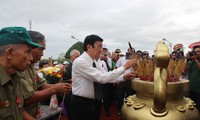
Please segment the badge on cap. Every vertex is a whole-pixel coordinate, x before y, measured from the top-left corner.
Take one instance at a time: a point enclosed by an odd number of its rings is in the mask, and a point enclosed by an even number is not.
[[[5,108],[9,107],[9,101],[7,100],[2,103],[2,107]]]

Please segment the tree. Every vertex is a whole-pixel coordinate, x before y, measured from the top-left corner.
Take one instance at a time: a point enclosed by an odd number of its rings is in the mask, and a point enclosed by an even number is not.
[[[63,63],[65,60],[65,53],[63,51],[59,56],[57,60],[58,63]]]
[[[70,53],[73,49],[77,49],[82,55],[83,51],[83,43],[79,41],[80,42],[77,42],[70,47],[67,51],[65,55],[65,58],[68,59],[70,58]]]

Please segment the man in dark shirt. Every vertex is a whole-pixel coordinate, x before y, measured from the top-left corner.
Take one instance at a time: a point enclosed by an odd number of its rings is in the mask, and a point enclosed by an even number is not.
[[[75,59],[80,56],[80,52],[77,50],[75,49],[71,51],[70,54],[70,62],[65,69],[65,73],[63,75],[63,81],[69,83],[71,83],[72,79],[72,64]],[[65,97],[64,101],[65,99],[64,103],[68,117],[69,120],[70,120],[70,114],[71,116],[70,109],[70,102],[72,91],[70,91],[66,93]]]

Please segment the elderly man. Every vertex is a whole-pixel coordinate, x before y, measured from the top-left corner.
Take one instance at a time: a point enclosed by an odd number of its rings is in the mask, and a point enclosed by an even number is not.
[[[70,52],[70,62],[65,69],[65,73],[63,74],[63,78],[64,82],[71,83],[72,81],[72,69],[73,61],[80,56],[80,52],[78,50],[74,49]],[[67,93],[64,100],[65,100],[64,103],[66,110],[68,119],[71,120],[70,104],[71,94],[72,96],[72,91],[71,91]]]
[[[64,93],[70,90],[71,90],[71,84],[67,83],[60,83],[52,85],[48,84],[47,84],[45,80],[39,77],[35,69],[34,68],[34,63],[37,63],[41,58],[42,55],[43,57],[43,50],[44,50],[46,46],[45,42],[46,43],[44,36],[40,33],[36,31],[29,31],[29,33],[33,41],[34,42],[42,46],[42,47],[35,48],[31,50],[31,54],[32,54],[33,58],[31,61],[31,65],[27,67],[29,68],[28,69],[20,74],[21,80],[22,78],[24,88],[23,95],[25,99],[25,110],[35,118],[39,116],[40,116],[40,102],[44,100],[54,94],[60,93]]]
[[[20,79],[17,74],[17,71],[23,71],[27,69],[27,68],[31,63],[30,61],[33,59],[31,53],[31,47],[41,47],[41,46],[33,42],[32,41],[26,29],[22,27],[7,27],[0,30],[0,82],[0,119],[3,120],[22,120],[23,118],[23,112],[24,112],[24,116],[28,117],[29,120],[33,119],[30,115],[23,111],[24,103],[22,91],[23,91],[23,87]]]
[[[71,79],[72,77],[71,76],[72,72],[71,74],[72,68],[72,63],[76,58],[80,56],[80,52],[78,50],[74,49],[70,52],[70,61],[66,68],[65,67],[66,72],[63,74],[63,78],[64,82],[65,82],[71,83]]]

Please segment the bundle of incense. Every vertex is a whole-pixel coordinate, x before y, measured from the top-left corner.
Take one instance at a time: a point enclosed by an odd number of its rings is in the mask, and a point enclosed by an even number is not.
[[[185,60],[185,58],[182,58],[178,59],[175,60],[171,59],[170,60],[168,67],[168,81],[171,82],[179,81],[179,79],[182,73],[182,67]]]
[[[140,67],[140,62],[138,61],[139,59],[140,58],[136,55],[135,50],[134,52],[130,42],[128,42],[130,51],[131,51],[131,56],[130,57],[131,59],[135,59],[137,63],[137,65],[133,68],[136,72],[137,70],[137,76],[139,76],[141,72]]]
[[[146,57],[143,61],[144,66],[143,64],[143,70],[144,80],[149,81],[153,81],[152,77],[153,71],[153,65],[152,61],[147,58]]]
[[[174,73],[176,77],[175,81],[179,81],[179,79],[182,73],[182,67],[185,60],[185,58],[182,58],[178,59],[178,60],[174,70]]]
[[[174,72],[177,62],[176,58],[175,60],[171,58],[169,62],[168,69],[167,67],[168,73],[168,81],[171,82],[173,81]]]
[[[148,80],[150,81],[154,81],[153,77],[154,71],[154,64],[152,60],[148,60]]]
[[[138,78],[139,77],[143,76],[143,69],[144,69],[143,65],[144,67],[142,59],[138,57],[137,61],[137,65],[135,69],[136,69],[137,73]]]

